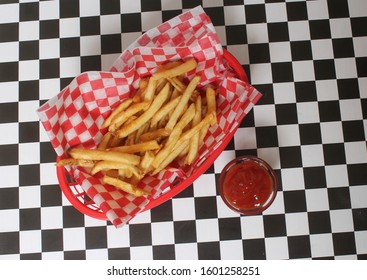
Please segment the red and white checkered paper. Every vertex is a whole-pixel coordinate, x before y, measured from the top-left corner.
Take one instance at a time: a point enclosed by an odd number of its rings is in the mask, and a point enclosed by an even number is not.
[[[198,158],[192,165],[187,167],[180,163],[173,165],[155,176],[147,176],[141,181],[139,186],[153,193],[152,197],[135,197],[108,185],[102,184],[99,176],[90,176],[83,168],[76,168],[71,170],[73,176],[92,200],[96,203],[116,227],[123,225],[144,209],[151,199],[157,198],[177,177],[184,178],[192,174],[219,145],[227,134],[237,128],[241,121],[262,95],[249,84],[235,78],[235,75],[223,59],[223,50],[210,19],[205,13],[201,7],[196,7],[148,31],[127,48],[114,63],[109,72],[85,72],[75,78],[71,83],[56,96],[43,105],[38,111],[40,119],[58,155],[63,157],[69,148],[75,146],[82,146],[86,148],[96,148],[106,130],[101,130],[100,126],[110,113],[123,100],[135,93],[141,78],[152,74],[159,65],[168,61],[183,60],[193,57],[198,61],[198,67],[196,71],[187,74],[188,79],[198,74],[202,76],[199,87],[204,87],[209,84],[214,85],[218,90],[217,107],[218,125],[213,126],[209,131],[199,152]]]

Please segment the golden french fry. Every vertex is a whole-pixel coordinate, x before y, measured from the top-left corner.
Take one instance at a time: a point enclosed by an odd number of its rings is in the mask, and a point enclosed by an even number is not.
[[[95,163],[94,161],[90,160],[79,159],[69,158],[59,160],[56,164],[56,166],[72,166],[89,167],[93,167]]]
[[[108,148],[109,146],[109,144],[113,136],[111,132],[108,131],[102,138],[101,142],[98,145],[97,149],[102,150],[104,150]]]
[[[140,156],[132,154],[118,152],[116,151],[112,151],[92,150],[76,148],[73,148],[69,150],[69,155],[73,158],[77,159],[90,160],[97,160],[95,161],[104,160],[115,161],[134,165],[138,165],[140,162]]]
[[[161,119],[165,116],[176,107],[179,102],[181,98],[181,96],[177,96],[177,97],[171,100],[162,107],[152,118],[150,126],[153,127],[155,127]]]
[[[109,132],[114,132],[131,117],[137,113],[141,111],[146,109],[149,105],[149,102],[141,102],[139,103],[135,103],[130,106],[130,107],[116,115],[113,119],[112,117],[111,123],[109,127]]]
[[[115,161],[103,160],[98,162],[94,165],[94,166],[91,171],[91,175],[93,175],[103,170],[111,170],[115,169],[120,170],[127,170],[131,171],[134,175],[141,178],[143,174],[142,173],[140,169],[136,166]]]
[[[104,122],[101,127],[102,128],[108,127],[111,123],[111,120],[118,114],[130,106],[133,101],[131,98],[130,98],[123,100],[112,112],[109,116]]]
[[[212,114],[208,114],[210,115],[207,115],[196,125],[182,134],[179,140],[176,145],[178,144],[182,144],[184,141],[188,140],[192,137],[197,133],[199,133],[201,129],[210,123],[214,117],[214,115]]]
[[[213,114],[214,116],[214,117],[211,122],[210,125],[212,125],[216,124],[217,120],[216,115],[216,97],[215,90],[211,87],[207,87],[206,92],[207,105],[208,111],[207,109],[207,114]]]
[[[152,75],[151,79],[156,80],[163,78],[169,78],[181,75],[182,74],[184,74],[196,68],[197,67],[197,63],[195,59],[196,58],[192,58],[179,65],[169,69],[165,69],[157,72]]]
[[[144,101],[148,101],[150,102],[152,100],[156,90],[157,85],[157,81],[153,79],[149,79],[149,80],[148,84],[146,88],[142,94]]]
[[[117,178],[106,176],[108,175],[105,175],[102,180],[105,183],[109,185],[113,186],[126,192],[133,195],[138,197],[141,196],[148,195],[151,194],[142,189],[138,188],[135,186],[131,184]]]
[[[145,133],[140,136],[140,140],[143,142],[160,139],[160,138],[169,136],[170,135],[170,131],[164,128],[160,128],[162,129],[153,130],[155,131],[150,131]]]
[[[155,157],[153,152],[151,151],[147,151],[144,155],[140,163],[140,167],[143,171],[144,173],[148,173],[150,171],[152,162],[153,162],[154,158]]]
[[[190,140],[189,148],[187,156],[185,160],[185,164],[189,165],[193,162],[197,155],[199,147],[199,133],[196,133]],[[201,106],[202,106],[201,102],[201,98],[199,95],[195,103],[195,108],[196,110],[195,115],[192,121],[192,126],[194,126],[200,123],[201,119]]]
[[[134,154],[132,153],[144,152],[158,149],[161,147],[160,146],[156,140],[150,140],[150,141],[139,143],[133,145],[127,146],[121,146],[112,148],[111,150],[114,151],[125,153]]]

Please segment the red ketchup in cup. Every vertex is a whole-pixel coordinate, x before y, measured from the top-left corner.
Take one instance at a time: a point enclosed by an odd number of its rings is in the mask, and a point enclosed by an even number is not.
[[[278,183],[277,178],[273,170],[268,163],[257,157],[251,156],[244,156],[235,159],[228,163],[224,168],[220,176],[219,185],[220,194],[223,200],[228,207],[237,212],[244,215],[252,215],[261,213],[271,205],[275,198],[277,191]]]

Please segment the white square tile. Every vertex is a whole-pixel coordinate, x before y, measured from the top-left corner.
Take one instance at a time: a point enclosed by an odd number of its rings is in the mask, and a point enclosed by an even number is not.
[[[351,209],[343,209],[341,210],[331,210],[330,212],[330,216],[331,228],[333,233],[344,232],[350,232],[354,231],[353,218]]]
[[[85,228],[64,228],[63,231],[63,242],[64,248],[62,248],[66,251],[79,250],[85,250],[86,248],[85,241],[86,243],[85,236]]]
[[[226,166],[225,165],[235,158],[235,153],[232,149],[232,151],[227,151],[225,150],[219,155],[217,159],[214,163],[214,167],[215,173],[221,173],[222,169]]]
[[[304,168],[284,168],[286,169],[281,169],[281,175],[282,187],[283,191],[302,190],[305,188],[303,169]]]
[[[309,22],[307,21],[291,21],[293,22],[288,22],[288,26],[289,32],[290,41],[297,41],[310,40],[310,35]]]
[[[355,234],[355,238],[357,254],[367,254],[367,231],[357,231],[353,234]]]
[[[242,240],[232,240],[228,241],[221,241],[220,244],[220,259],[223,260],[243,260],[243,251]]]
[[[158,11],[153,11],[151,12],[145,12],[141,13],[142,19],[142,30],[145,31],[149,30],[161,24],[162,22],[162,12]]]
[[[264,43],[268,43],[269,42],[267,24],[265,23],[259,23],[257,24],[248,24],[246,25],[247,33],[247,40],[248,44]]]
[[[253,149],[257,147],[256,140],[256,132],[254,127],[250,127],[242,128],[240,126],[234,136],[234,141],[236,149]]]
[[[257,151],[257,153],[258,157],[264,160],[274,169],[280,169],[280,161],[279,148],[259,148]]]
[[[253,85],[260,84],[270,84],[273,82],[272,79],[272,74],[271,65],[267,63],[265,64],[266,63],[262,64],[250,64],[250,70],[251,82]]]
[[[29,60],[27,61],[19,61],[19,81],[38,80],[39,78],[39,61],[37,60]]]
[[[41,255],[42,260],[64,260],[64,253],[62,252],[42,252]]]
[[[320,123],[321,133],[322,143],[326,144],[335,143],[339,143],[344,142],[342,123],[337,121],[335,122],[324,122]]]
[[[5,43],[1,43],[0,46],[0,54],[2,54],[0,57],[0,63],[6,62],[17,61],[19,60],[19,42],[7,42]]]
[[[94,249],[90,250],[86,250],[86,260],[104,260],[108,259],[108,249]]]
[[[320,121],[319,116],[319,112],[318,103],[316,102],[301,102],[303,103],[298,103],[296,104],[297,110],[298,123],[300,124],[311,123],[316,123]]]
[[[225,4],[223,4],[223,0],[204,0],[202,1],[203,7],[221,7]],[[164,2],[171,2],[171,0],[163,0],[162,3],[162,7]],[[182,2],[180,1],[175,1],[178,2]],[[175,2],[174,0],[173,2]],[[178,9],[180,9],[179,7]]]
[[[198,254],[197,243],[185,243],[181,244],[175,244],[175,259],[178,260],[197,260],[198,258]]]
[[[6,174],[9,176],[3,176],[1,181],[0,182],[0,187],[18,187],[19,185],[19,169],[17,165],[13,165],[11,166],[0,166],[0,174]],[[0,127],[1,129],[1,125]]]
[[[294,61],[296,62],[292,62],[293,73],[294,79],[295,82],[306,81],[314,81],[315,79],[315,75],[313,61]]]
[[[173,222],[156,222],[151,224],[152,234],[152,245],[161,245],[174,244],[174,231]]]
[[[352,32],[350,19],[348,18],[338,18],[334,19],[330,19],[330,24],[331,34],[332,38],[348,38],[353,37]]]
[[[308,1],[307,3],[306,1],[307,7],[308,19],[311,20],[316,20],[325,19],[329,18],[328,7],[328,6],[326,1]]]
[[[62,78],[66,77],[70,77],[74,78],[75,76],[79,75],[81,71],[80,58],[78,57],[68,57],[66,58],[61,58],[60,61],[60,77]]]
[[[314,60],[331,59],[333,59],[334,58],[332,41],[331,39],[320,39],[316,40],[312,40],[311,43],[312,55]]]
[[[285,215],[286,224],[287,236],[309,235],[309,230],[307,213],[291,213]]]
[[[336,76],[338,79],[342,79],[355,78],[358,76],[357,71],[356,65],[355,58],[338,58],[340,59],[335,59],[335,66]]]
[[[365,1],[363,0],[348,0],[348,5],[349,13],[350,17],[364,17],[367,13],[367,6]]]
[[[101,65],[102,71],[109,71],[109,70],[114,62],[119,56],[121,54],[119,54],[115,53],[117,54],[112,54],[102,55],[101,58]]]
[[[38,40],[39,38],[39,21],[26,21],[24,22],[19,22],[19,41],[23,41]]]
[[[142,34],[142,32],[128,32],[130,33],[125,33],[121,34],[122,46],[122,50],[124,50],[126,49],[139,38]]]
[[[351,164],[366,163],[367,161],[367,157],[366,142],[362,141],[364,142],[348,142],[344,144],[346,160],[347,164]]]
[[[267,3],[265,6],[267,22],[271,23],[272,22],[287,22],[287,14],[286,3]]]
[[[62,207],[42,207],[41,210],[41,225],[42,229],[53,229],[62,228],[63,226],[63,214]]]
[[[360,97],[363,98],[367,98],[367,78],[358,78],[358,82],[360,93]]]
[[[219,239],[219,233],[218,220],[216,219],[199,219],[201,220],[196,220],[197,242],[205,242],[218,241]]]
[[[337,255],[336,257],[335,255],[335,260],[345,260],[349,261],[353,260],[357,260],[357,256],[355,255]]]
[[[324,165],[324,161],[323,150],[322,145],[316,145],[309,145],[301,146],[301,150],[303,167],[319,166],[323,166]]]
[[[296,103],[295,88],[294,83],[278,83],[273,85],[274,96],[274,100],[276,104]]]
[[[217,196],[216,200],[217,202],[217,208],[218,218],[225,218],[234,217],[238,217],[241,215],[236,212],[232,210],[226,205],[221,197],[222,196]]]
[[[130,246],[130,235],[129,226],[127,225],[117,229],[113,226],[107,226],[107,242],[108,248],[119,248],[123,247],[125,248]]]
[[[192,198],[174,198],[172,201],[172,206],[173,216],[175,221],[190,220],[194,220],[195,218],[195,206],[194,199]]]
[[[346,100],[341,100],[339,101],[341,114],[341,117],[343,121],[354,120],[359,120],[363,119],[363,115],[362,110],[361,103],[360,99],[348,99]]]
[[[224,6],[224,15],[225,25],[238,25],[245,24],[245,12],[244,5],[238,5],[240,6],[233,5],[235,6]]]
[[[44,163],[40,164],[40,180],[41,185],[45,185],[58,184],[58,179],[57,179],[55,163],[51,163],[53,162],[49,163]]]
[[[367,193],[367,187],[365,186],[352,186],[354,187],[350,188],[350,192],[351,204],[352,208],[366,208],[367,206],[367,199],[366,201]]]
[[[241,227],[242,239],[263,238],[264,236],[264,230],[263,217],[260,215],[256,215],[254,216],[241,216]]]
[[[130,254],[131,260],[152,260],[153,258],[153,251],[151,246],[139,246],[137,247],[131,247],[130,250]]]
[[[19,5],[17,4],[7,4],[2,6],[0,10],[0,24],[6,23],[10,23],[19,22]]]
[[[59,79],[46,79],[44,80],[40,80],[39,83],[39,94],[40,100],[46,100],[50,99],[55,96],[60,92],[60,83]]]
[[[11,94],[1,94],[0,97],[0,101],[1,103],[14,102],[18,102],[19,98],[18,99],[19,94],[18,96],[19,85],[18,82],[8,82],[4,83],[0,83],[0,92],[7,92]],[[1,139],[1,135],[0,138]]]
[[[101,37],[98,35],[94,35],[96,36],[84,36],[80,38],[80,52],[81,56],[100,55],[101,55]]]
[[[3,124],[0,124],[0,130],[3,131],[7,131],[7,133],[1,133],[0,136],[0,144],[11,144],[18,143],[19,139],[19,132],[18,123],[7,123]]]
[[[121,33],[121,18],[120,14],[116,14],[114,15],[102,15],[100,18],[100,22],[101,34],[114,34]]]
[[[48,20],[55,19],[59,18],[59,5],[58,1],[40,1],[39,6],[39,19],[42,20]]]
[[[20,231],[19,234],[19,252],[20,254],[33,253],[38,253],[42,251],[41,230],[29,230],[27,231]]]
[[[39,101],[37,100],[34,100],[30,101],[20,101],[18,104],[18,108],[19,112],[18,117],[19,122],[25,122],[38,121],[39,119],[37,113],[36,115],[36,111],[39,107]]]
[[[311,254],[313,258],[334,256],[333,240],[332,236],[333,235],[329,233],[327,234],[314,234],[310,235]]]
[[[226,30],[224,26],[216,26],[214,27],[217,35],[220,41],[220,42],[223,46],[226,45],[227,45]],[[228,50],[230,50],[229,46],[227,46]],[[248,57],[248,51],[246,52],[247,56]],[[247,49],[247,44],[246,47]],[[247,59],[248,62],[248,58],[247,58]]]
[[[335,80],[324,80],[322,81],[316,81],[317,97],[318,101],[322,101],[337,100],[339,99],[337,84]]]
[[[279,148],[280,147],[292,146],[296,146],[300,145],[300,141],[299,130],[298,125],[281,125],[277,127]]]
[[[141,11],[141,5],[140,1],[121,0],[120,0],[120,12],[124,14],[127,13],[140,13]],[[165,7],[162,0],[162,8]],[[167,0],[164,2],[168,2]],[[169,2],[171,2],[170,0]],[[175,2],[174,0],[173,2]]]
[[[288,244],[287,237],[273,237],[271,238],[266,238],[265,240],[265,244],[266,258],[269,260],[285,260],[289,259],[288,246]]]
[[[248,45],[244,44],[239,44],[237,45],[231,45],[227,46],[227,50],[233,55],[234,55],[237,60],[239,61],[241,65],[245,65],[249,64],[249,58],[248,49]]]
[[[255,124],[256,127],[265,126],[275,126],[276,124],[276,119],[275,106],[273,105],[258,105],[253,107]]]
[[[60,56],[60,43],[59,39],[43,39],[39,41],[39,57],[40,59],[44,59],[59,58]]]
[[[284,198],[283,193],[282,191],[278,191],[276,195],[275,199],[271,205],[270,204],[269,208],[264,211],[263,214],[267,215],[276,214],[284,214],[285,211],[284,206]]]
[[[367,37],[354,37],[353,40],[354,52],[356,57],[363,57],[367,56],[367,47],[366,49],[367,41]]]
[[[135,224],[146,223],[150,223],[151,221],[151,212],[149,211],[145,211],[141,212],[137,215],[131,220],[130,220],[129,224]]]
[[[19,213],[19,209],[4,209],[0,211],[0,220],[2,221],[0,224],[0,233],[3,232],[18,232],[19,230],[19,218],[20,220]]]
[[[273,62],[283,62],[292,61],[291,53],[290,44],[289,42],[271,42],[273,43],[269,43],[270,61]]]
[[[94,16],[99,15],[100,13],[100,4],[99,0],[80,0],[79,3],[80,9],[79,7],[80,15],[81,17]]]
[[[215,176],[212,174],[202,174],[199,178],[194,181],[193,186],[194,196],[197,197],[215,196],[216,194],[216,185]]]
[[[80,35],[80,28],[75,28],[76,26],[80,26],[80,19],[78,18],[63,18],[59,20],[59,32],[60,38],[77,37],[81,36]]]
[[[97,219],[91,217],[86,215],[84,215],[84,223],[85,227],[91,227],[106,226],[106,222],[105,220]]]
[[[325,170],[327,186],[330,187],[342,187],[347,186],[349,185],[348,178],[348,174],[346,165],[328,165],[330,166],[325,166]]]
[[[23,187],[19,188],[19,207],[20,209],[31,208],[36,208],[41,206],[40,196],[41,197],[40,191],[40,187],[38,186],[26,186],[28,187]]]
[[[306,189],[305,193],[306,197],[306,202],[307,210],[308,212],[319,211],[325,211],[329,210],[329,205],[327,189],[325,188],[319,188],[317,189]]]

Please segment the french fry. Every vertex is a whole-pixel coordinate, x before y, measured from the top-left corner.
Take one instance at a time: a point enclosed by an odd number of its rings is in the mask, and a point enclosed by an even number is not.
[[[56,166],[74,166],[89,167],[93,167],[95,163],[94,161],[90,160],[79,159],[69,158],[59,160],[56,164]]]
[[[138,188],[135,186],[120,179],[112,177],[105,175],[102,180],[105,184],[111,185],[128,193],[138,197],[141,196],[148,195],[151,194],[142,189]]]
[[[212,125],[216,124],[217,120],[216,115],[216,95],[214,89],[211,87],[207,87],[206,92],[207,105],[208,111],[207,109],[207,114],[213,114],[214,116],[214,117],[211,122],[210,125]]]
[[[190,140],[189,148],[187,156],[185,160],[185,164],[189,165],[193,162],[197,155],[199,147],[199,133],[196,133]],[[195,103],[195,108],[196,110],[195,115],[192,121],[192,126],[194,126],[200,123],[201,119],[201,106],[202,106],[201,102],[201,98],[199,95]]]
[[[108,148],[109,146],[109,144],[113,136],[111,132],[108,131],[102,138],[101,142],[98,145],[97,149],[102,150],[104,150]]]
[[[132,154],[118,152],[116,151],[110,151],[92,150],[76,148],[73,148],[69,150],[69,154],[72,158],[77,159],[90,160],[94,161],[105,160],[115,161],[134,165],[138,165],[140,162],[140,156]]]
[[[133,154],[136,153],[149,151],[154,150],[156,150],[160,148],[160,146],[156,140],[150,140],[150,141],[139,143],[133,145],[127,146],[123,146],[115,147],[110,150],[114,151],[118,151],[117,152]]]
[[[157,80],[149,79],[149,80],[148,84],[146,88],[142,94],[144,101],[146,101],[150,102],[152,100],[156,90],[157,84]]]
[[[142,178],[142,173],[140,169],[136,166],[115,161],[102,160],[104,161],[100,161],[95,164],[91,171],[91,175],[94,175],[99,172],[103,170],[115,170],[113,169],[122,170],[128,170],[137,177]]]
[[[161,119],[165,116],[176,107],[179,102],[181,98],[181,96],[177,96],[177,97],[173,99],[164,105],[152,118],[150,126],[153,127],[155,127]]]
[[[118,107],[115,108],[109,116],[104,122],[101,127],[101,128],[105,128],[109,126],[111,124],[111,120],[118,114],[130,106],[133,101],[132,99],[126,99],[120,103]]]
[[[169,136],[170,135],[170,131],[164,128],[160,128],[162,129],[153,130],[155,131],[150,131],[145,133],[140,136],[140,140],[143,142],[160,139],[160,138]]]
[[[169,78],[181,75],[182,74],[184,74],[196,68],[197,67],[197,63],[195,59],[193,57],[185,62],[179,65],[172,68],[166,69],[164,69],[153,74],[151,78],[151,79],[156,80],[163,78]]]

